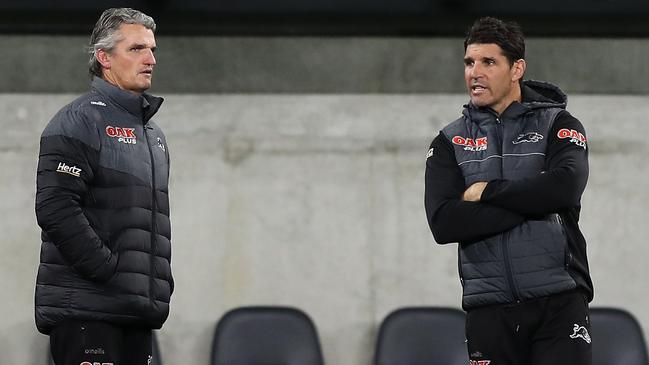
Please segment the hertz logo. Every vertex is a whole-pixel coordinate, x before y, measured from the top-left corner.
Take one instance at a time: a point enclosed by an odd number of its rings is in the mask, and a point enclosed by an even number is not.
[[[82,172],[82,169],[78,168],[75,166],[70,166],[65,163],[61,162],[60,162],[58,166],[56,171],[60,173],[65,173],[76,177],[80,177],[80,173]]]

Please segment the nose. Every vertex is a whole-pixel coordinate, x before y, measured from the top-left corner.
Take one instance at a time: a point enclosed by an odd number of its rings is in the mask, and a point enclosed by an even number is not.
[[[147,52],[146,59],[145,57],[144,63],[147,65],[155,65],[156,63],[155,55],[151,49],[150,48]]]
[[[470,67],[469,74],[471,77],[471,78],[476,79],[482,76],[482,72],[483,72],[482,68],[478,62],[474,62]]]

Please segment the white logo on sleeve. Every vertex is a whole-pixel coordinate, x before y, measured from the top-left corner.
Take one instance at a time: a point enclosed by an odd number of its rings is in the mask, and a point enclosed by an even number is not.
[[[586,343],[590,344],[591,342],[591,338],[586,328],[577,324],[574,324],[573,329],[573,334],[570,335],[570,338],[576,339],[577,338],[582,338]]]
[[[65,173],[79,178],[82,171],[82,169],[78,168],[75,166],[70,166],[63,162],[59,162],[59,164],[56,171],[60,173]]]
[[[430,148],[428,152],[426,157],[427,159],[431,157],[432,155],[433,157],[434,152],[434,148]]]
[[[166,149],[162,140],[160,137],[157,137],[157,146],[164,152],[166,152]]]

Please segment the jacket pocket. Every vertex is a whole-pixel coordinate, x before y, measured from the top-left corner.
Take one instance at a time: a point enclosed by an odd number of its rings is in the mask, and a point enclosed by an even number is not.
[[[461,250],[461,244],[458,244],[457,261],[458,270],[459,278],[460,282],[462,287],[464,287],[464,281],[462,269]]]
[[[553,215],[557,224],[558,224],[561,232],[564,238],[566,243],[564,249],[564,266],[567,271],[572,265],[573,257],[571,252],[567,243],[567,235],[563,220],[560,214],[558,213],[557,213]]]

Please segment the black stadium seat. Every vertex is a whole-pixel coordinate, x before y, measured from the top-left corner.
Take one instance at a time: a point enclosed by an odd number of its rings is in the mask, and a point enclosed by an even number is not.
[[[383,321],[379,330],[373,365],[465,365],[469,363],[465,335],[465,313],[459,309],[451,308],[427,307],[407,307],[393,311]]]
[[[636,319],[628,312],[624,310],[615,308],[601,308],[595,307],[590,310],[591,331],[593,354],[593,365],[649,365],[646,343],[640,326]]]
[[[256,307],[240,307],[227,312],[217,323],[213,339],[211,365],[323,365],[323,360],[320,343],[315,326],[309,317],[299,309],[287,307],[258,306]]]

